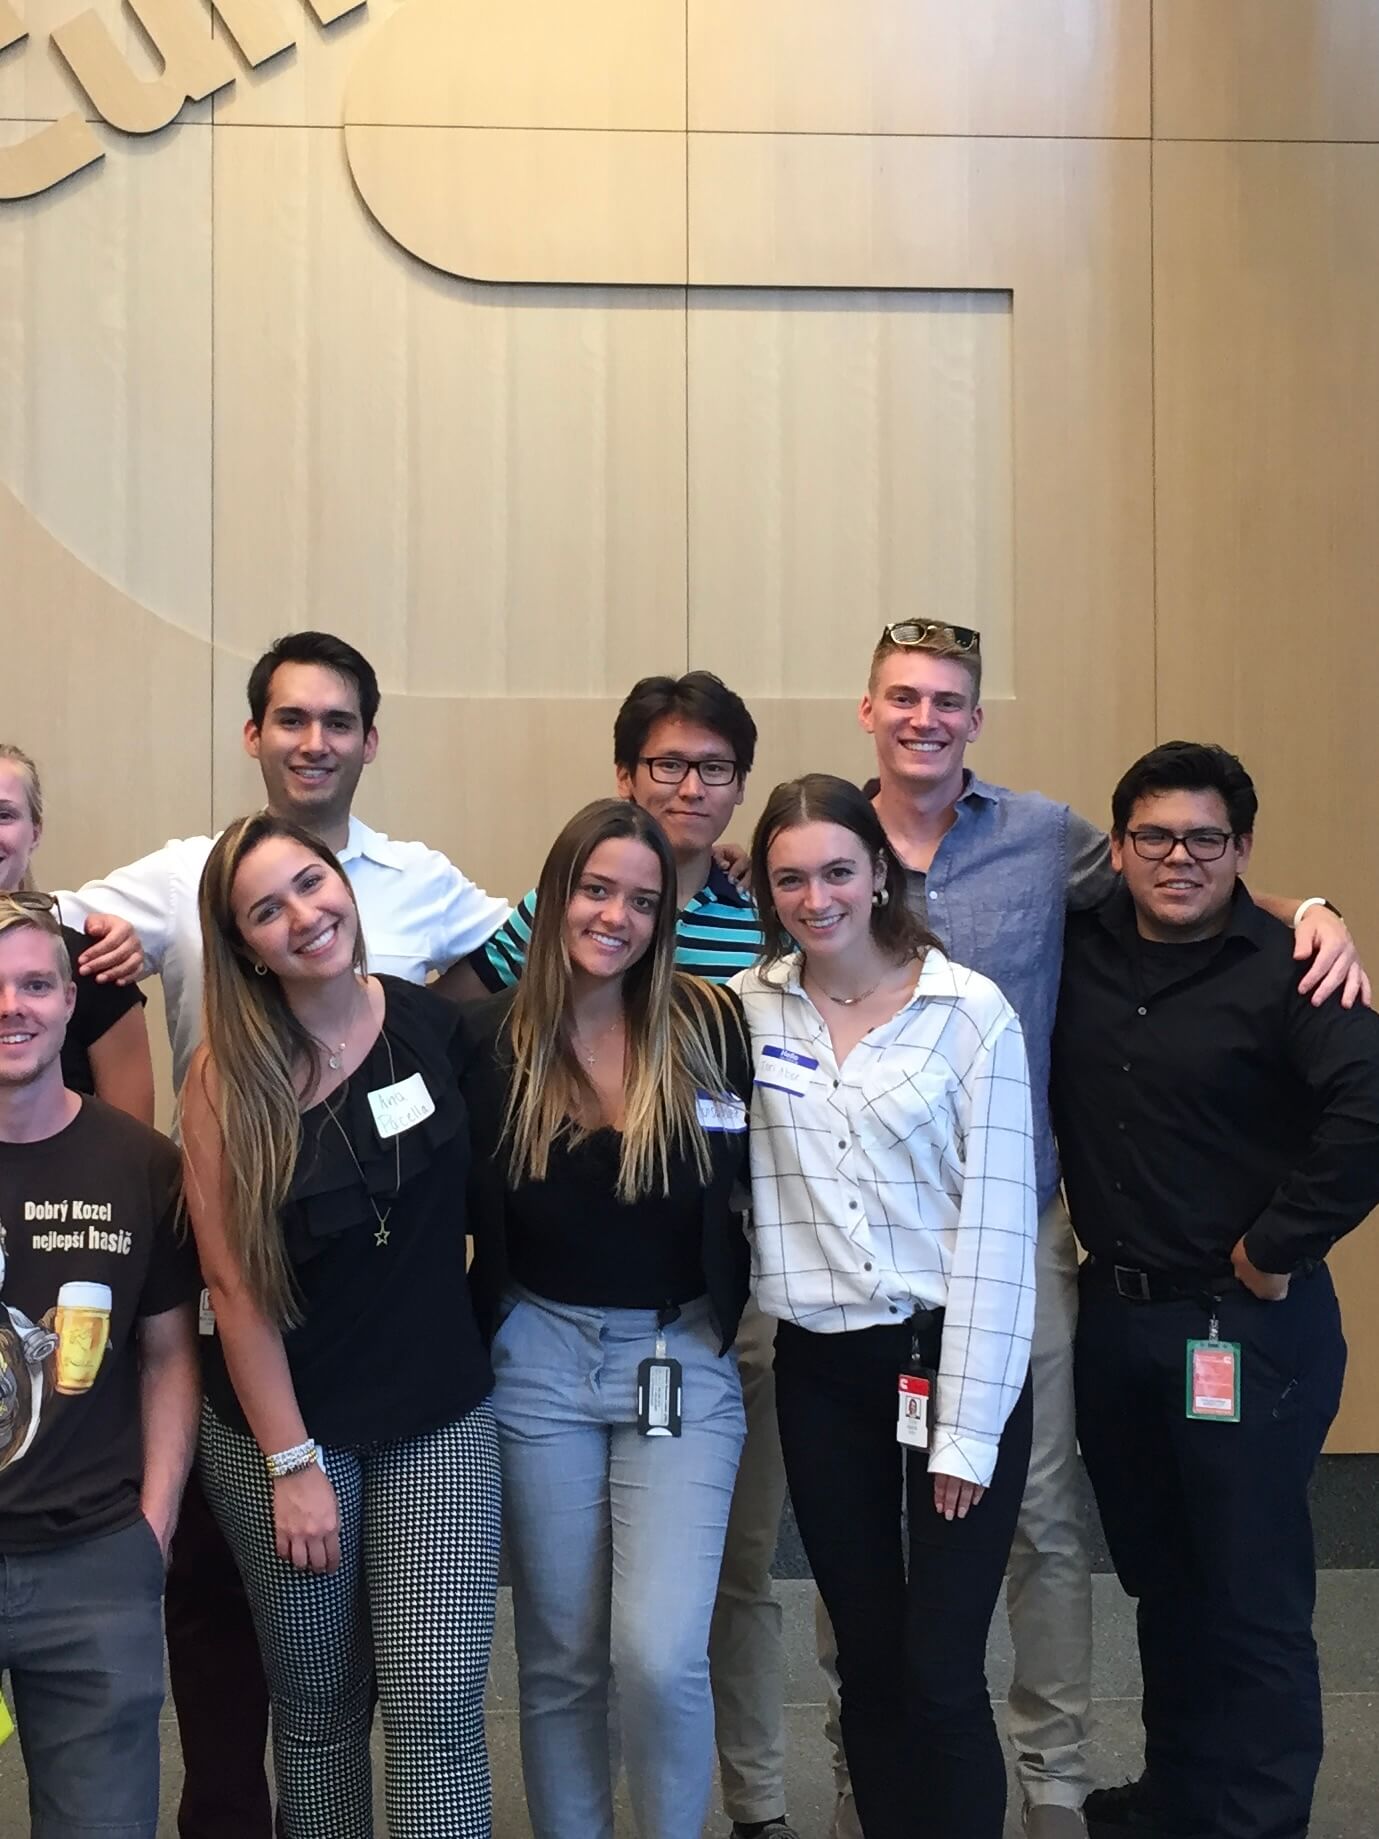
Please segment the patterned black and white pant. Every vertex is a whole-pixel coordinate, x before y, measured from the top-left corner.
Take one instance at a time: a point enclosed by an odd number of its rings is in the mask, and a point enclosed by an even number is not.
[[[492,1408],[486,1400],[461,1419],[416,1439],[325,1452],[326,1469],[339,1501],[341,1565],[331,1576],[300,1570],[276,1555],[270,1485],[256,1441],[204,1409],[200,1458],[203,1487],[241,1570],[254,1616],[272,1700],[275,1770],[286,1839],[373,1839],[369,1745],[375,1682],[385,1734],[387,1820],[392,1839],[489,1839],[493,1807],[482,1710],[494,1621],[500,1533],[500,1472]]]

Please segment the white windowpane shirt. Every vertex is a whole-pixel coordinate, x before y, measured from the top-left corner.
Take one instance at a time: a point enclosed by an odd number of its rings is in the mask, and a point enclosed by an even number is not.
[[[869,1032],[838,1067],[826,1025],[800,982],[800,957],[734,978],[750,1028],[756,1081],[751,1116],[753,1290],[762,1311],[814,1332],[833,1333],[903,1323],[915,1308],[946,1308],[929,1468],[986,1486],[995,1467],[1000,1435],[1027,1376],[1033,1321],[1037,1206],[1028,1069],[1020,1023],[994,983],[930,950],[912,996],[891,1020]]]

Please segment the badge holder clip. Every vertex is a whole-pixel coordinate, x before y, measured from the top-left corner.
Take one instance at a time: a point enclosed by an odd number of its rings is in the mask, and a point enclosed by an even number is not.
[[[682,1370],[680,1361],[667,1356],[665,1336],[657,1333],[654,1356],[643,1360],[639,1365],[637,1381],[637,1429],[641,1435],[651,1437],[680,1437],[682,1428]]]

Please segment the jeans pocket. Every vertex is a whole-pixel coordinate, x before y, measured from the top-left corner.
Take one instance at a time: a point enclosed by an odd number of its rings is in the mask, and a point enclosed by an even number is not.
[[[131,1531],[137,1534],[147,1556],[156,1567],[155,1577],[160,1593],[165,1584],[168,1560],[158,1536],[142,1509]]]

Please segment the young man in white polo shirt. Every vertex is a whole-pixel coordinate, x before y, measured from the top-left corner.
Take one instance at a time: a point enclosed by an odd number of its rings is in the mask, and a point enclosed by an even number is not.
[[[360,774],[376,755],[379,689],[375,670],[353,646],[330,634],[305,631],[279,639],[257,662],[249,678],[245,749],[260,765],[269,810],[304,826],[335,851],[356,895],[370,968],[422,982],[431,971],[445,972],[487,941],[508,916],[509,905],[476,887],[444,855],[418,842],[397,842],[371,829],[351,813]],[[181,1839],[268,1839],[273,1820],[264,1764],[268,1703],[254,1632],[237,1573],[193,1474],[173,1552],[166,1607],[169,1662],[187,1772],[178,1821]],[[131,923],[142,941],[148,970],[162,976],[176,1082],[179,1086],[201,1034],[202,962],[196,890],[215,838],[203,836],[168,842],[152,854],[60,898],[64,919],[79,927],[90,913],[112,914]],[[448,986],[453,995],[485,994],[472,970],[461,966]]]

